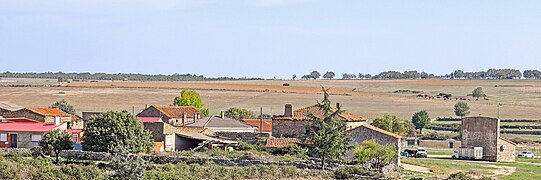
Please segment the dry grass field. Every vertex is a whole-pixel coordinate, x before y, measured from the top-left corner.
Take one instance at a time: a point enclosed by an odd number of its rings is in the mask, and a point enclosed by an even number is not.
[[[191,82],[80,82],[65,84],[61,87],[0,87],[0,101],[5,101],[29,107],[38,107],[47,106],[60,99],[65,99],[77,108],[78,112],[85,111],[123,110],[139,112],[147,105],[167,105],[172,103],[172,99],[179,94],[181,89],[195,89],[199,91],[205,104],[214,115],[230,107],[238,107],[258,111],[259,107],[263,107],[264,113],[281,114],[285,103],[292,103],[297,108],[313,104],[321,98],[321,87],[330,88],[331,100],[341,103],[345,110],[370,118],[379,117],[386,113],[398,115],[403,118],[410,118],[413,113],[420,110],[427,110],[432,117],[443,116],[448,117],[453,116],[453,106],[457,101],[431,100],[415,97],[416,94],[393,93],[397,90],[410,90],[423,91],[424,94],[435,95],[439,93],[450,93],[456,96],[465,96],[477,87],[482,87],[490,100],[470,101],[472,115],[497,116],[497,104],[501,103],[500,114],[502,119],[541,119],[541,81],[525,80],[504,80],[500,81],[482,80],[386,80],[382,81],[374,80],[319,80],[311,81],[258,80],[256,81],[213,81]],[[282,86],[285,82],[291,86]]]

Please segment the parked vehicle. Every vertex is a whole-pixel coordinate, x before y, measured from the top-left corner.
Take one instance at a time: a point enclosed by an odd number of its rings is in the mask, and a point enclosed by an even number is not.
[[[483,148],[481,147],[460,147],[458,151],[458,158],[461,159],[467,159],[478,160],[483,158]]]
[[[428,152],[423,148],[418,148],[416,153],[415,156],[417,158],[427,158],[428,154]]]
[[[454,159],[458,159],[459,157],[458,153],[459,155],[459,151],[458,150],[454,150],[451,155],[451,158]]]
[[[535,156],[533,152],[528,152],[524,151],[526,152],[522,152],[518,154],[518,157],[533,158]]]

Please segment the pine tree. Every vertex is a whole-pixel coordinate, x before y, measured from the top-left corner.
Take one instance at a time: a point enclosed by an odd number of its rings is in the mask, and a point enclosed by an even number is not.
[[[306,126],[306,132],[303,141],[303,146],[307,149],[309,153],[317,155],[321,160],[321,168],[325,170],[325,164],[327,160],[342,160],[348,150],[354,148],[348,143],[352,141],[346,134],[346,121],[337,120],[337,117],[342,111],[339,106],[336,111],[332,111],[331,107],[331,103],[327,89],[322,88],[324,95],[323,101],[317,103],[317,107],[323,111],[323,117],[318,117],[310,113],[306,115],[313,122]]]

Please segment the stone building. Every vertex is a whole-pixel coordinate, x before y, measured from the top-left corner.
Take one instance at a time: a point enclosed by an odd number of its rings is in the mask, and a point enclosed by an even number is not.
[[[310,113],[317,117],[322,117],[324,112],[315,105],[310,106],[294,110],[293,112],[292,108],[293,108],[291,104],[286,104],[285,107],[284,115],[277,115],[272,118],[272,136],[277,137],[301,137],[305,132],[305,126],[310,123],[311,123],[311,119],[307,117]],[[362,125],[362,124],[366,124],[367,118],[360,116],[347,112],[343,112],[338,115],[338,120],[342,120],[346,122],[348,130],[353,129]],[[336,106],[331,108],[332,111],[336,111],[338,106],[341,106],[338,102]]]
[[[515,162],[516,150],[516,144],[511,141],[504,138],[500,137],[500,123],[499,119],[486,117],[468,117],[462,119],[462,147],[483,147],[483,160],[491,161],[506,162]]]
[[[58,119],[53,122],[47,122],[45,123],[38,121],[26,118],[0,118],[0,148],[30,148],[38,146],[41,140],[43,135],[49,131],[56,129],[67,130],[67,123],[62,122]]]
[[[381,145],[385,145],[392,144],[397,148],[397,155],[395,161],[396,165],[399,165],[400,161],[399,154],[402,143],[401,141],[402,137],[396,134],[389,132],[368,124],[363,124],[353,129],[351,129],[346,132],[353,140],[352,145],[356,146],[361,145],[363,141],[372,140],[377,143]],[[351,149],[347,154],[348,158],[353,158],[354,153]]]
[[[198,119],[205,117],[200,111],[193,107],[189,106],[151,106],[136,115],[138,117],[157,117],[162,119],[166,123],[170,124],[174,126],[184,126],[189,123],[194,123]]]

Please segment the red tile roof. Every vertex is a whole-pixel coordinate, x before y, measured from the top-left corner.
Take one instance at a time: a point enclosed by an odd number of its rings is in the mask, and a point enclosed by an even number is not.
[[[280,120],[291,120],[302,121],[311,120],[306,116],[310,113],[317,117],[323,117],[324,113],[317,105],[311,105],[313,106],[309,106],[298,109],[293,111],[293,117],[281,116],[277,116],[273,117],[273,119]],[[343,120],[347,122],[360,122],[365,121],[368,119],[366,118],[352,113],[346,112],[344,111],[338,115],[338,120]],[[331,111],[335,112],[338,108],[333,107],[331,107]]]
[[[263,123],[262,130],[264,132],[272,132],[272,119],[263,119]],[[243,121],[253,126],[256,126],[258,128],[257,130],[259,133],[260,119],[244,119]]]
[[[191,106],[151,106],[153,107],[159,111],[164,115],[170,118],[182,118],[184,113],[186,116],[188,118],[194,118],[194,114],[200,114],[200,118],[204,118],[204,115],[200,113],[200,111],[195,108]]]
[[[9,131],[28,132],[47,132],[60,126],[64,124],[64,123],[59,124],[61,125],[54,125],[54,123],[21,123],[7,122],[3,122],[5,123],[0,123],[0,131]]]
[[[85,131],[82,129],[68,129],[67,132],[72,133],[80,133]]]
[[[395,138],[400,139],[402,138],[402,136],[395,134],[391,132],[386,131],[377,127],[367,124],[363,124],[362,126],[364,127],[378,132]]]
[[[270,137],[272,138],[268,138],[266,143],[266,147],[271,148],[278,148],[285,147],[289,145],[297,144],[301,142],[301,139],[295,138],[276,138]]]
[[[162,118],[156,117],[137,117],[137,118],[139,121],[144,123],[145,122],[153,123],[158,122],[162,122],[161,119]]]
[[[35,120],[27,118],[0,118],[0,120],[5,121],[13,122],[18,123],[40,123],[40,121]]]
[[[54,108],[32,108],[28,110],[35,112],[35,113],[40,114],[46,116],[58,116],[62,115],[62,117],[67,117],[72,115],[68,113],[58,109]]]

